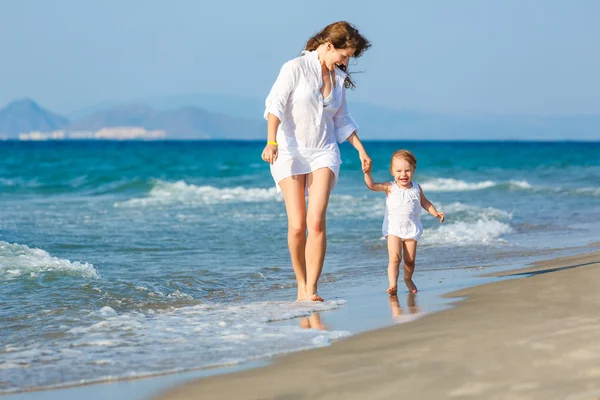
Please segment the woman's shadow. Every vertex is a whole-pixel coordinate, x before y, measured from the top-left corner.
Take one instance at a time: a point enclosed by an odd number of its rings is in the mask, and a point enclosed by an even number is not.
[[[391,307],[392,313],[392,317],[397,318],[405,314],[405,313],[400,304],[399,299],[397,295],[392,295],[394,296],[389,296],[389,303]],[[409,314],[416,314],[420,313],[420,309],[417,304],[416,299],[416,293],[409,292],[407,296],[407,302],[408,310]]]

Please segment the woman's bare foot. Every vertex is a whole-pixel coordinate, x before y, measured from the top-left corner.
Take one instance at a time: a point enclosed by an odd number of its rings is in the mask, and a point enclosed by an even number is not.
[[[397,285],[392,285],[387,289],[387,293],[391,296],[393,296],[397,295]]]
[[[307,299],[306,286],[301,284],[298,284],[298,296],[296,302],[308,300]]]
[[[324,300],[322,297],[317,294],[317,287],[311,288],[307,286],[306,293],[308,300],[313,301],[318,301],[323,302]]]
[[[412,279],[408,278],[409,279],[405,279],[405,283],[408,289],[411,293],[417,293],[418,290]]]
[[[318,301],[323,302],[324,300],[323,298],[316,293],[313,293],[313,294],[309,296],[309,300],[312,301]]]

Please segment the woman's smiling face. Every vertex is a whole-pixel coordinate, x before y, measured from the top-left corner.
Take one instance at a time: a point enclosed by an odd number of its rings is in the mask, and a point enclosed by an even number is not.
[[[326,67],[330,70],[334,70],[338,65],[342,65],[347,66],[350,58],[355,54],[356,49],[352,48],[338,49],[334,48],[333,45],[329,44],[327,53],[325,55],[325,63]]]

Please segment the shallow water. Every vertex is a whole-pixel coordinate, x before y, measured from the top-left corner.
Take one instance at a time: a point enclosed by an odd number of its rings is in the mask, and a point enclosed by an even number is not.
[[[331,198],[328,216],[328,251],[320,286],[330,300],[323,304],[294,304],[294,282],[286,247],[286,218],[282,197],[276,193],[266,165],[260,161],[261,143],[243,142],[3,142],[0,149],[0,322],[3,334],[0,340],[0,393],[94,381],[237,363],[283,352],[325,345],[357,331],[336,322],[336,329],[305,329],[298,323],[285,323],[316,311],[339,310],[330,315],[342,315],[353,288],[385,283],[386,245],[381,236],[384,196],[366,190],[356,153],[347,145],[342,146],[343,162],[339,183]],[[374,162],[374,179],[389,180],[389,155],[400,146],[411,149],[419,159],[415,179],[437,208],[446,212],[447,222],[441,224],[431,216],[423,215],[425,232],[419,244],[416,278],[423,291],[432,290],[431,277],[450,280],[465,267],[502,265],[539,258],[558,249],[590,243],[600,238],[600,143],[366,142],[366,146]],[[440,291],[445,283],[435,282]]]

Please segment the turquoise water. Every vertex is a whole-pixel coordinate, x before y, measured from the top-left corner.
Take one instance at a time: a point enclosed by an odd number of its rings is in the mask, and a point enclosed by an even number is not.
[[[285,210],[281,196],[276,193],[267,165],[260,160],[261,142],[97,142],[0,142],[0,336],[0,393],[83,382],[130,377],[236,363],[281,352],[325,345],[352,332],[309,330],[276,322],[307,315],[314,311],[342,308],[346,300],[337,297],[322,304],[295,304],[293,275],[287,255]],[[583,245],[600,239],[600,143],[454,142],[366,142],[366,146],[374,162],[374,178],[380,181],[392,179],[387,171],[391,152],[401,147],[411,149],[419,159],[415,179],[437,208],[446,212],[447,221],[443,224],[424,214],[425,232],[419,245],[418,274],[476,266],[502,265],[559,248]],[[364,284],[387,265],[387,251],[380,231],[385,202],[382,194],[367,191],[355,151],[344,143],[340,179],[331,199],[328,216],[328,251],[321,285],[331,292],[337,288]]]

